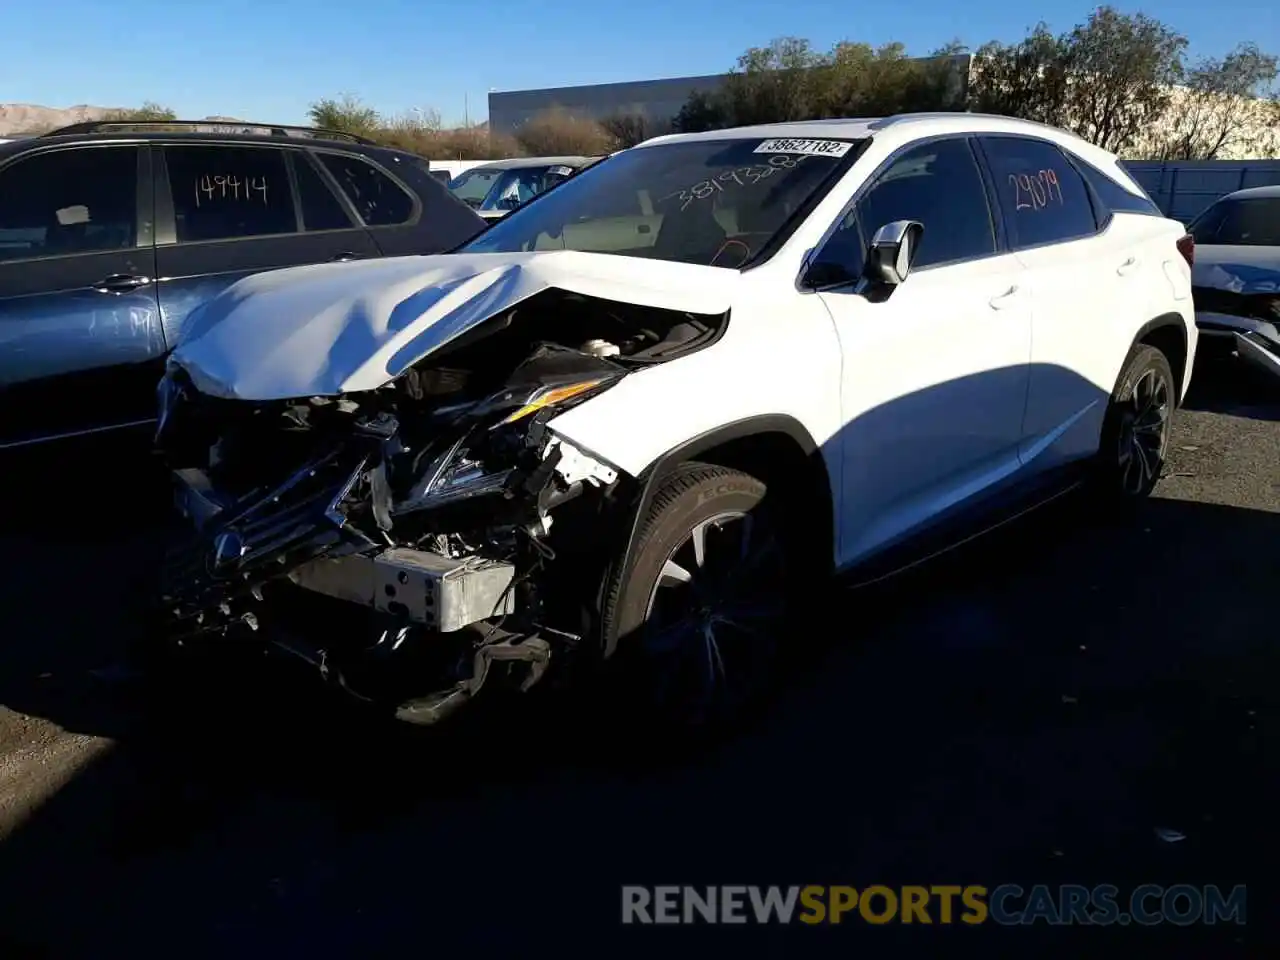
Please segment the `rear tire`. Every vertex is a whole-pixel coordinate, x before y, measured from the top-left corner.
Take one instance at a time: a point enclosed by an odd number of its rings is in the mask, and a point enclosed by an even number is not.
[[[1093,483],[1094,492],[1101,502],[1122,506],[1146,500],[1159,481],[1165,460],[1177,393],[1170,362],[1160,350],[1147,344],[1137,344],[1131,351],[1112,395],[1105,417]]]
[[[717,728],[738,717],[770,687],[779,663],[781,635],[803,564],[788,562],[794,555],[788,529],[776,504],[766,501],[766,484],[740,470],[689,462],[662,480],[640,524],[630,557],[618,557],[606,576],[601,627],[605,648],[614,652],[607,665],[610,693],[616,695],[612,708],[622,708],[631,720],[642,720],[647,727]]]

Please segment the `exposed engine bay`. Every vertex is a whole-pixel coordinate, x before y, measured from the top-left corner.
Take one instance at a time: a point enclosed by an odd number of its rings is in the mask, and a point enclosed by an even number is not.
[[[500,674],[516,689],[527,689],[591,630],[582,603],[599,585],[574,562],[625,477],[547,429],[547,421],[642,369],[716,341],[726,319],[602,300],[552,288],[526,299],[436,350],[380,389],[341,395],[258,402],[211,397],[196,390],[181,364],[172,364],[161,386],[157,443],[176,479],[176,502],[187,530],[168,558],[162,591],[167,643],[265,642],[309,661],[323,677],[365,700],[389,704],[402,720],[432,724],[473,698],[490,676]]]

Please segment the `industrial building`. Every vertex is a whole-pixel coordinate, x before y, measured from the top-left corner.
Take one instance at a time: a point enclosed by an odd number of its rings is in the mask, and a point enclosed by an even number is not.
[[[672,120],[694,91],[712,92],[726,81],[727,74],[708,75],[488,93],[489,129],[496,133],[511,134],[524,122],[551,108],[560,108],[579,116],[597,119],[621,115],[643,116],[654,128],[664,126]],[[946,58],[954,72],[956,97],[962,95],[967,87],[971,55],[964,54]]]
[[[621,114],[642,116],[655,125],[669,123],[695,90],[712,91],[724,82],[726,74],[708,75],[488,93],[489,124],[491,132],[510,134],[529,119],[553,107],[559,107],[579,116],[598,119]]]

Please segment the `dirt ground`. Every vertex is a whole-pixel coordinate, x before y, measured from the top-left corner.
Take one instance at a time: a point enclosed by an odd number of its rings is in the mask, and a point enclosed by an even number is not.
[[[1279,862],[1280,655],[1275,620],[1280,560],[1280,390],[1230,370],[1204,377],[1177,421],[1171,459],[1156,496],[1133,522],[1103,524],[1062,505],[873,592],[844,593],[806,629],[829,641],[761,719],[717,751],[663,763],[615,750],[608,735],[554,709],[418,737],[382,728],[271,672],[240,687],[210,685],[162,708],[124,696],[93,671],[113,661],[130,628],[126,589],[148,555],[147,531],[126,532],[110,503],[95,505],[96,518],[0,535],[6,575],[0,602],[0,956],[321,956],[401,958],[460,948],[477,955],[554,945],[561,953],[734,951],[949,956],[978,931],[853,925],[825,929],[621,928],[619,884],[1117,883],[1250,884],[1246,927],[982,931],[987,952],[1023,956],[1071,943],[1071,956],[1159,945],[1160,956],[1259,956],[1271,944],[1266,868]]]

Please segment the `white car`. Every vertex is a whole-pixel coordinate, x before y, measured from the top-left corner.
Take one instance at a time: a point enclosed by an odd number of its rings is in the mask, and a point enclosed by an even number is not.
[[[1193,286],[1197,320],[1201,332],[1215,341],[1225,341],[1243,357],[1275,373],[1280,373],[1280,185],[1241,189],[1219,199],[1192,221],[1188,228],[1196,246]]]
[[[725,716],[768,679],[776,656],[813,627],[781,620],[825,577],[890,569],[1083,480],[1118,504],[1147,496],[1159,477],[1172,414],[1188,388],[1197,344],[1188,242],[1109,154],[1057,129],[1003,118],[949,114],[794,123],[660,137],[609,158],[499,222],[453,254],[302,267],[246,277],[203,308],[162,381],[159,441],[179,476],[178,503],[191,522],[164,593],[171,642],[244,636],[300,655],[330,680],[414,723],[436,722],[498,675],[522,690],[545,674],[579,678],[602,666],[622,701],[690,721]]]
[[[593,163],[600,158],[581,156],[521,157],[475,164],[449,182],[449,188],[457,197],[470,205],[480,216],[489,221],[497,220]]]

